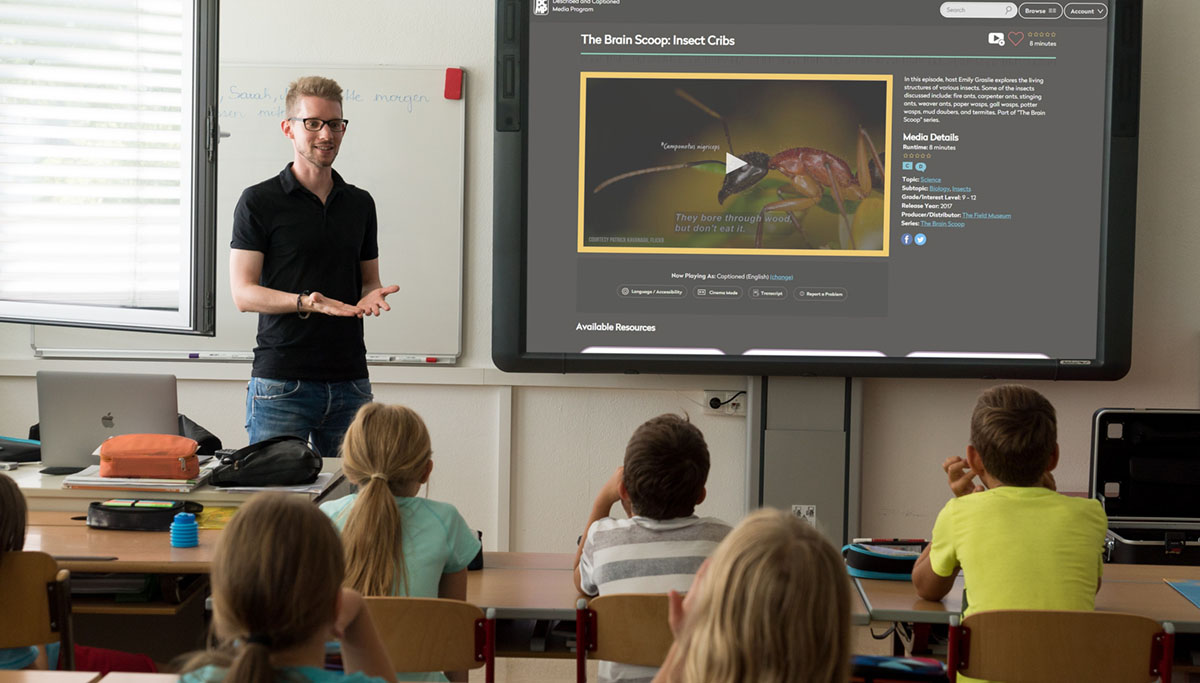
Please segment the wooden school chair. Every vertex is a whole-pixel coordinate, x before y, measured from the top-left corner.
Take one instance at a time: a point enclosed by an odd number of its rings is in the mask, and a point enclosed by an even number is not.
[[[661,667],[674,640],[668,621],[668,597],[664,594],[615,594],[593,598],[589,601],[581,598],[577,603],[576,638],[577,683],[586,682],[586,662],[587,658],[644,666]]]
[[[365,603],[396,672],[455,671],[485,667],[485,681],[494,682],[495,625],[494,610],[489,609],[487,617],[479,607],[463,601],[431,598],[387,597],[365,597]]]
[[[42,646],[57,640],[60,644],[60,654],[57,668],[61,670],[74,670],[75,665],[70,610],[70,575],[68,570],[58,568],[55,560],[46,553],[33,551],[0,552],[0,589],[3,593],[4,610],[0,618],[0,648],[26,647],[33,645]]]
[[[955,681],[958,672],[977,678],[1018,683],[1029,681],[1088,681],[1092,683],[1131,683],[1158,679],[1170,683],[1174,644],[1174,629],[1170,623],[1161,624],[1150,618],[1132,614],[1108,612],[1022,610],[978,611],[960,622],[956,615],[951,620],[947,665],[950,681]]]

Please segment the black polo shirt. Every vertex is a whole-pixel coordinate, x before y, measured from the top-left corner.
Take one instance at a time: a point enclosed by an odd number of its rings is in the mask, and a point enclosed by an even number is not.
[[[354,305],[360,300],[362,284],[361,262],[378,258],[376,208],[368,192],[346,183],[336,171],[332,172],[333,187],[324,204],[296,180],[289,165],[277,176],[245,189],[235,208],[231,248],[261,252],[264,256],[260,285],[285,292],[312,291]],[[252,376],[269,378],[344,381],[368,377],[362,319],[314,314],[303,320],[295,312],[281,315],[260,313]]]

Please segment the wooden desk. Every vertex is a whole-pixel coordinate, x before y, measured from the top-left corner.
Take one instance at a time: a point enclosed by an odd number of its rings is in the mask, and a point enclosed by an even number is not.
[[[573,554],[535,553],[504,553],[484,552],[484,571],[468,573],[468,601],[483,608],[495,607],[498,618],[521,619],[553,619],[574,620],[575,601],[581,596],[575,589],[573,579]],[[852,624],[861,626],[870,623],[870,614],[861,596],[855,591],[851,595]]]
[[[0,683],[93,683],[101,679],[101,674],[97,672],[57,671],[23,670],[0,670]]]
[[[484,609],[494,608],[498,619],[551,619],[574,620],[576,601],[580,596],[573,583],[573,554],[507,553],[484,552],[484,570],[468,572],[467,601]]]
[[[23,494],[30,511],[55,510],[61,511],[86,512],[89,502],[114,498],[138,497],[165,500],[187,500],[210,506],[236,507],[242,505],[253,493],[244,491],[231,491],[207,485],[201,486],[189,493],[123,491],[119,490],[62,489],[63,475],[43,475],[38,472],[42,467],[40,463],[21,463],[17,470],[6,473],[17,483]],[[350,493],[351,487],[341,472],[341,458],[324,458],[322,472],[332,472],[334,476],[325,490],[318,494],[296,493],[318,503],[335,499]]]
[[[1200,567],[1185,567],[1150,565],[1105,564],[1101,589],[1096,597],[1096,610],[1126,612],[1146,616],[1159,621],[1171,621],[1179,633],[1200,633],[1200,610],[1166,583],[1164,579],[1200,579]],[[859,579],[855,580],[872,620],[923,623],[948,623],[950,616],[960,613],[963,580],[960,574],[951,592],[941,601],[935,602],[919,599],[911,582]]]
[[[61,567],[73,572],[207,574],[210,570],[211,559],[220,530],[199,530],[199,546],[192,548],[174,548],[170,546],[169,532],[119,531],[88,528],[78,514],[61,511],[31,511],[28,518],[25,549],[45,552],[55,557]]]

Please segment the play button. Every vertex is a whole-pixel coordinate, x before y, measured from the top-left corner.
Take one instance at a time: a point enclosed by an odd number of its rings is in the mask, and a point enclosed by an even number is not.
[[[726,152],[726,175],[748,164],[747,162]]]

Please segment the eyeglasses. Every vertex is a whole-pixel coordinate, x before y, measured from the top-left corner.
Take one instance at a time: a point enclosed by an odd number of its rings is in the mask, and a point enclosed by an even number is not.
[[[287,120],[292,121],[301,121],[305,129],[312,132],[320,131],[326,124],[332,132],[345,132],[348,123],[348,119],[340,118],[325,120],[315,117],[303,118],[292,117]]]

